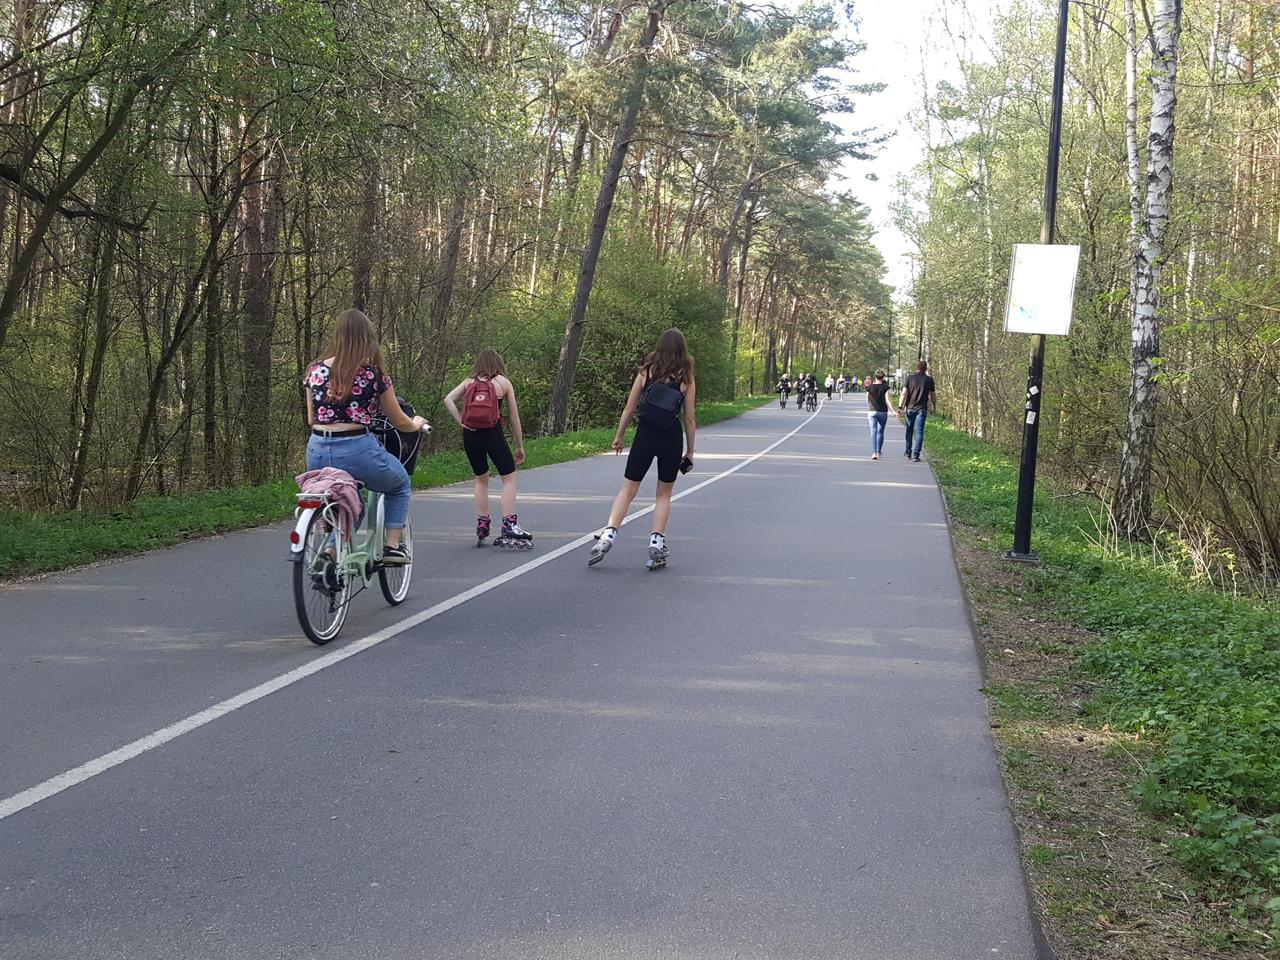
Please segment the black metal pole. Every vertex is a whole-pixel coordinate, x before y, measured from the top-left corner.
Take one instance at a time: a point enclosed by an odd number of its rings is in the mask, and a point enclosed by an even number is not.
[[[1029,366],[1021,453],[1013,550],[1005,555],[1008,559],[1037,563],[1038,559],[1031,551],[1032,518],[1045,351],[1045,335],[1039,334],[1034,339]],[[1063,101],[1066,43],[1070,0],[1059,0],[1051,115],[1044,194],[1044,210],[1040,243],[1050,245],[1054,241]]]

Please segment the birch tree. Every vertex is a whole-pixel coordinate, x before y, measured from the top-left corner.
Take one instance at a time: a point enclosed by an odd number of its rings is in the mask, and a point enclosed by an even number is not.
[[[1183,0],[1155,0],[1152,28],[1153,50],[1150,76],[1152,100],[1147,149],[1146,201],[1133,266],[1133,301],[1131,309],[1131,380],[1114,513],[1120,530],[1131,537],[1145,534],[1151,515],[1151,474],[1157,414],[1161,308],[1160,282],[1173,192],[1173,176],[1178,45]]]

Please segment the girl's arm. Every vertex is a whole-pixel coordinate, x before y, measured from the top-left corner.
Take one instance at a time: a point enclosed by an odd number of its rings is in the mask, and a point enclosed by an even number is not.
[[[515,456],[515,462],[519,465],[523,463],[525,458],[522,427],[516,397],[514,386],[509,378],[504,377],[504,382],[512,433],[516,445]]]
[[[304,379],[304,392],[306,403],[307,422],[309,426],[314,426],[315,422],[315,415],[313,397],[311,388],[309,384],[310,370],[308,370],[308,379]]]
[[[685,455],[691,462],[694,456],[696,427],[696,382],[691,379],[685,392],[684,409],[685,443],[686,450]]]
[[[379,402],[382,410],[395,428],[404,432],[413,432],[421,429],[426,422],[425,418],[420,416],[409,417],[405,415],[395,394],[392,386],[388,384],[382,394]]]
[[[624,446],[625,431],[631,420],[639,403],[640,395],[644,385],[644,373],[642,371],[637,373],[627,400],[621,415],[618,430],[612,445],[616,455],[620,454]]]
[[[450,414],[460,427],[463,426],[462,420],[462,416],[456,405],[457,401],[461,398],[467,387],[471,382],[471,378],[466,378],[443,398],[443,402]]]

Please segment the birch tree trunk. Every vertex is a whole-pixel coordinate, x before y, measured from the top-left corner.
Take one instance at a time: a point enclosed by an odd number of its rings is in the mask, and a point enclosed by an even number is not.
[[[649,54],[653,46],[665,6],[650,7],[646,24],[638,44],[636,60],[624,102],[624,109],[606,166],[586,245],[583,252],[577,285],[566,327],[551,399],[549,419],[551,431],[556,434],[564,432],[568,420],[570,397],[581,347],[586,313],[598,261],[626,154],[633,135],[649,71]]]
[[[1155,0],[1153,23],[1153,53],[1151,69],[1152,103],[1149,132],[1145,214],[1134,260],[1134,297],[1131,322],[1132,370],[1125,434],[1114,512],[1120,532],[1130,537],[1144,534],[1150,521],[1152,457],[1157,419],[1160,307],[1159,283],[1172,195],[1176,96],[1176,74],[1182,0]]]

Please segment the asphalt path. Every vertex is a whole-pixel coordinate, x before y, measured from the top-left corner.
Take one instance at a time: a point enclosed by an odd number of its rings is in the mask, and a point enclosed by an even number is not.
[[[864,402],[855,395],[811,415],[771,406],[699,433],[697,470],[678,482],[667,570],[646,572],[647,516],[627,526],[603,564],[586,568],[586,545],[546,558],[604,523],[623,465],[611,455],[521,473],[521,522],[537,536],[534,553],[475,548],[468,485],[414,495],[415,567],[411,600],[392,610],[375,589],[356,599],[341,638],[322,650],[303,640],[293,618],[284,526],[277,525],[0,589],[0,958],[505,958],[670,960],[1039,957],[1008,808],[992,749],[978,663],[939,493],[928,465],[903,460],[901,426],[890,423],[885,460],[870,462]],[[90,776],[55,778],[337,650],[355,654]],[[516,570],[520,575],[460,604],[450,599]],[[13,798],[50,781],[67,787],[14,805]]]

